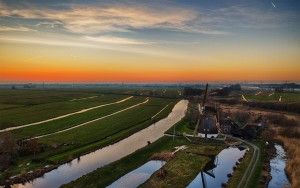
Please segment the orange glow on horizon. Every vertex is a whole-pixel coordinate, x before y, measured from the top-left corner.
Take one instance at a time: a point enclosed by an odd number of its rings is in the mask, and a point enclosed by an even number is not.
[[[284,2],[280,8],[275,8],[267,3],[250,3],[242,1],[229,3],[200,2],[196,3],[179,2],[165,3],[158,1],[146,3],[139,3],[99,1],[61,3],[56,1],[19,3],[0,0],[0,83],[17,82],[161,82],[229,81],[300,81],[300,65],[299,24],[300,14],[295,2]]]
[[[299,76],[297,70],[284,72],[282,71],[251,71],[235,69],[237,70],[220,70],[216,69],[198,70],[155,70],[122,70],[118,69],[110,70],[96,70],[92,71],[80,70],[59,70],[42,69],[38,70],[0,70],[0,82],[170,82],[193,81],[231,81],[238,80],[247,81],[272,80],[276,81],[289,80],[299,80]]]

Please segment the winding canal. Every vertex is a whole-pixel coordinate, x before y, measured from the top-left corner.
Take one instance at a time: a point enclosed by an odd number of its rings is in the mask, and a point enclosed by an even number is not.
[[[176,123],[180,121],[185,115],[188,103],[188,100],[180,100],[174,107],[171,113],[165,118],[134,134],[114,144],[105,147],[88,154],[81,156],[79,160],[75,159],[68,163],[64,164],[53,170],[43,175],[43,177],[37,178],[30,182],[23,184],[16,184],[12,186],[15,188],[42,188],[49,187],[54,188],[70,182],[86,174],[106,165],[118,160],[147,145],[147,141],[153,142],[157,140],[163,136],[165,131],[166,131]]]
[[[290,184],[285,172],[286,160],[286,154],[283,147],[281,145],[275,144],[276,154],[276,156],[272,159],[270,160],[271,174],[272,178],[269,183],[268,186],[268,188],[269,188],[290,187]]]

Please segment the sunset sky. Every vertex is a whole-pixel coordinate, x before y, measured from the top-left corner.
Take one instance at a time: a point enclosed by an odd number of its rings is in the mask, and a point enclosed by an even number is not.
[[[114,1],[110,0],[104,1],[64,1],[58,0],[40,1],[0,0],[0,83],[15,82],[176,82],[199,81],[300,81],[300,0],[219,0],[171,1],[166,0],[158,1]]]

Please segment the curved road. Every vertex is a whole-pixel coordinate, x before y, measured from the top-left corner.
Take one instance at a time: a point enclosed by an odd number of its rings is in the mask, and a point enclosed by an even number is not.
[[[56,117],[41,121],[33,123],[22,125],[14,127],[12,127],[0,130],[0,133],[14,130],[30,126],[35,125],[36,125],[48,122],[59,119],[67,117],[73,115],[82,113],[98,108],[115,104],[121,103],[126,101],[134,97],[132,96],[121,100],[114,102],[109,103],[96,106],[84,109],[71,113]]]
[[[252,157],[249,164],[240,181],[237,187],[238,188],[247,188],[250,180],[253,175],[255,168],[257,165],[260,155],[260,149],[255,145],[245,140],[235,137],[229,135],[225,135],[225,136],[230,137],[234,139],[238,140],[245,143],[253,148],[253,152]]]

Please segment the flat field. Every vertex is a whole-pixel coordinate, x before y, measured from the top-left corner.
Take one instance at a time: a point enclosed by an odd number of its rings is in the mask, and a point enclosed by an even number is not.
[[[170,112],[178,100],[169,98],[142,96],[137,95],[133,96],[124,93],[118,94],[117,93],[111,94],[96,90],[78,90],[69,91],[55,90],[0,90],[0,103],[2,107],[0,110],[0,134],[10,134],[13,138],[15,142],[35,137],[38,144],[38,150],[32,153],[29,152],[17,154],[7,169],[0,173],[0,180],[2,181],[13,175],[21,174],[33,170],[40,168],[46,165],[53,165],[60,164],[84,154],[113,143],[125,138],[138,131],[167,116]],[[2,131],[6,128],[12,128],[15,130]],[[70,113],[74,113],[67,116],[62,116]],[[25,127],[19,127],[22,125],[29,125]],[[141,92],[139,91],[130,91],[133,92]]]
[[[298,92],[284,92],[280,93],[268,92],[257,92],[254,94],[246,94],[245,97],[246,99],[251,101],[266,102],[278,102],[291,103],[295,102],[300,103],[300,93]]]

